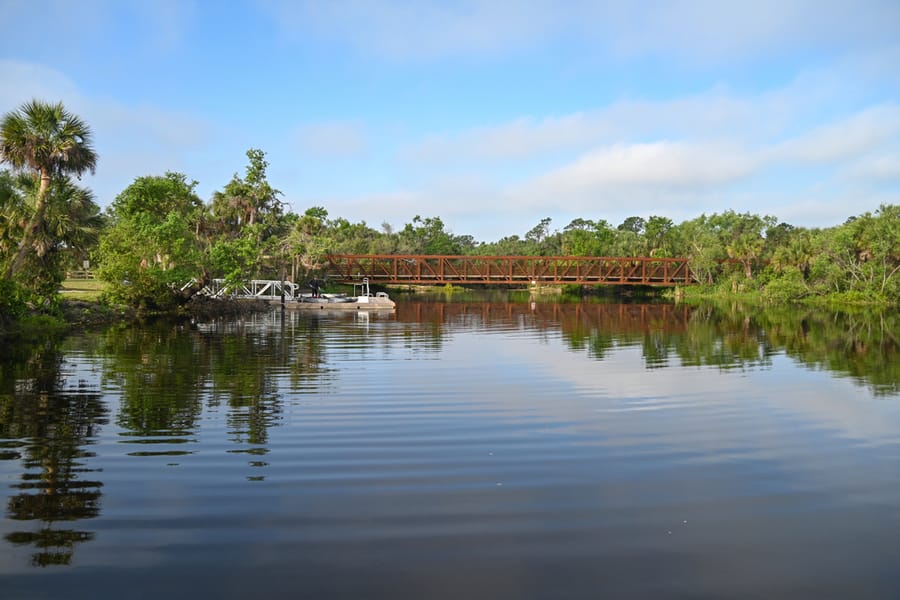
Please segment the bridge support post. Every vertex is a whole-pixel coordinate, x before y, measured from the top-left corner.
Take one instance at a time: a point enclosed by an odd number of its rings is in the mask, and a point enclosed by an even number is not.
[[[282,313],[285,309],[285,269],[283,259],[280,265],[280,280],[281,290],[280,301]]]

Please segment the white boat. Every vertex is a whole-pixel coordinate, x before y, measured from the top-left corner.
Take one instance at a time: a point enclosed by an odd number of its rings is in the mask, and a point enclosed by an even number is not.
[[[297,297],[297,301],[304,303],[319,304],[325,304],[348,303],[356,302],[357,298],[344,295],[345,294],[321,294],[317,295],[307,294],[303,294]]]
[[[299,300],[290,304],[290,308],[321,310],[390,310],[395,308],[396,304],[385,292],[378,292],[374,294],[370,292],[368,279],[364,278],[361,284],[354,284],[355,296],[348,296],[341,294],[321,294],[317,296],[308,295],[300,296]]]

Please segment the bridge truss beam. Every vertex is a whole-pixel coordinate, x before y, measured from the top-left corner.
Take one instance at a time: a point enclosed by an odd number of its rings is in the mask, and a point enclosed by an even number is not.
[[[696,283],[686,258],[606,257],[405,255],[364,255],[336,254],[326,256],[328,276],[348,282],[367,277],[372,283],[391,284],[418,284],[435,285],[452,284],[519,285],[564,284],[676,286]]]
[[[199,294],[214,297],[223,297],[266,300],[279,300],[283,294],[286,301],[293,301],[298,294],[299,286],[289,281],[267,280],[252,280],[233,286],[229,286],[224,279],[213,279],[200,290]]]

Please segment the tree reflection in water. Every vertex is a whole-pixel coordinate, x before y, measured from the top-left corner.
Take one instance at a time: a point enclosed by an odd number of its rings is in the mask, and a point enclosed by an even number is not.
[[[97,470],[88,467],[87,460],[95,455],[84,448],[93,443],[100,425],[106,423],[106,410],[101,401],[101,395],[81,381],[75,388],[62,375],[63,354],[58,340],[52,339],[30,344],[6,344],[0,367],[0,440],[4,444],[0,459],[20,460],[25,470],[7,503],[7,517],[15,521],[40,521],[38,527],[11,532],[4,537],[14,545],[33,546],[32,564],[40,567],[70,564],[77,544],[93,539],[94,533],[63,525],[99,516],[102,483],[92,476]]]
[[[601,361],[617,348],[640,345],[647,369],[657,369],[669,366],[713,366],[724,370],[770,366],[773,356],[781,352],[810,368],[827,370],[867,386],[878,396],[897,394],[900,390],[900,316],[897,311],[840,311],[800,306],[752,307],[736,303],[699,305],[535,302],[477,303],[403,302],[398,305],[397,320],[406,323],[429,323],[436,340],[455,327],[479,327],[478,322],[507,323],[511,325],[560,332],[569,348]]]
[[[370,320],[350,314],[336,317],[275,312],[242,320],[219,321],[202,325],[164,323],[112,329],[100,334],[0,345],[0,461],[21,463],[22,471],[6,501],[7,520],[22,525],[4,536],[8,543],[33,548],[32,563],[36,566],[71,564],[77,545],[95,537],[82,523],[100,515],[102,482],[96,477],[90,449],[108,415],[98,384],[76,381],[67,365],[74,342],[86,346],[80,351],[95,355],[103,385],[117,390],[119,403],[114,417],[124,439],[142,448],[129,456],[189,455],[202,426],[203,412],[226,407],[227,453],[244,456],[254,475],[247,480],[264,481],[271,429],[283,423],[286,397],[297,403],[304,394],[325,394],[337,374],[331,369],[349,353],[390,350],[399,343],[419,356],[439,356],[446,341],[458,331],[536,330],[559,337],[570,349],[602,362],[622,348],[640,348],[647,369],[705,366],[726,369],[768,367],[780,353],[812,369],[825,369],[869,387],[876,396],[900,394],[900,316],[895,312],[840,312],[794,307],[770,309],[706,305],[496,302],[420,302],[410,299],[400,303],[394,315]],[[329,344],[328,335],[340,328],[340,346]]]
[[[229,453],[250,455],[253,459],[247,463],[252,467],[265,467],[266,463],[258,458],[268,453],[269,429],[279,423],[283,408],[282,394],[287,390],[317,389],[319,385],[312,385],[324,372],[324,356],[321,339],[315,322],[294,317],[286,323],[275,312],[251,316],[241,320],[221,320],[198,325],[164,323],[124,329],[111,329],[105,335],[102,353],[104,360],[104,382],[117,388],[121,395],[117,424],[126,431],[130,443],[152,445],[156,450],[130,453],[134,455],[185,455],[191,451],[173,449],[171,444],[190,444],[204,408],[228,406],[227,423],[230,441],[236,445]]]

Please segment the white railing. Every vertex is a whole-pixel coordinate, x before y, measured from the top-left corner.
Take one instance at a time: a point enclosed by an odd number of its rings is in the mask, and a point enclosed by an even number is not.
[[[299,285],[290,281],[268,280],[253,280],[232,286],[227,285],[224,279],[213,279],[210,283],[202,288],[199,293],[212,297],[222,297],[269,300],[281,300],[283,290],[285,300],[294,300],[298,293]]]

